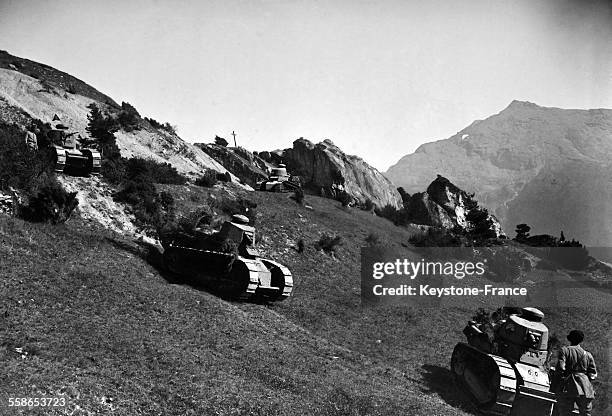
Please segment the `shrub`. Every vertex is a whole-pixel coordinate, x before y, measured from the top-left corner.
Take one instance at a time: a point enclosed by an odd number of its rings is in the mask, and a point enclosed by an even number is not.
[[[167,122],[165,123],[161,123],[156,120],[152,118],[145,117],[144,120],[148,122],[152,127],[157,129],[164,130],[172,134],[176,134],[176,127]]]
[[[295,189],[293,198],[298,204],[302,205],[304,201],[304,192],[302,188],[300,187],[299,187]]]
[[[217,173],[216,176],[217,180],[223,182],[231,182],[231,175],[228,170],[224,173]]]
[[[152,159],[137,158],[131,158],[126,161],[126,174],[128,179],[133,179],[140,175],[149,176],[153,183],[181,185],[187,183],[187,178],[176,170],[173,166],[168,163],[162,162],[158,162]]]
[[[142,175],[126,181],[120,191],[115,193],[113,196],[116,201],[125,203],[131,206],[138,225],[146,229],[151,229],[158,232],[166,227],[174,220],[174,202],[168,194],[158,194],[156,190],[155,186],[150,177]]]
[[[353,198],[349,193],[344,190],[338,194],[337,199],[339,201],[340,201],[343,207],[349,207],[352,202],[353,202]]]
[[[119,123],[124,130],[128,132],[140,129],[141,117],[137,110],[130,104],[126,102],[121,102],[121,110],[118,115],[117,119]]]
[[[523,242],[529,237],[529,233],[531,229],[532,228],[528,225],[523,223],[524,224],[518,224],[515,231],[516,233],[514,240],[519,242]]]
[[[36,222],[48,222],[52,224],[57,224],[65,222],[79,203],[76,197],[77,192],[67,192],[60,184],[55,177],[48,175],[44,175],[36,179],[36,186],[29,192],[27,205],[19,207],[19,215],[26,220]]]
[[[367,198],[364,203],[363,208],[363,210],[367,211],[371,211],[375,209],[375,205],[371,199]]]
[[[215,144],[225,147],[227,147],[229,143],[228,142],[227,140],[219,136],[215,136],[214,143],[215,141]]]
[[[461,246],[461,239],[445,230],[437,228],[430,228],[425,233],[415,234],[409,238],[409,242],[418,247],[457,247]]]
[[[315,248],[318,250],[322,250],[328,253],[335,253],[338,247],[338,246],[342,245],[342,236],[331,236],[327,234],[323,234],[319,240],[315,244]]]
[[[200,177],[195,180],[195,185],[203,187],[207,187],[209,188],[214,186],[217,182],[217,172],[211,169],[207,169]]]
[[[389,204],[387,204],[381,209],[375,209],[375,211],[376,215],[389,220],[395,224],[398,224],[399,220],[400,211],[398,210],[393,206]]]
[[[214,206],[222,211],[226,214],[230,216],[235,214],[239,214],[244,215],[249,219],[249,224],[253,227],[256,223],[256,213],[257,203],[245,198],[240,197],[236,199],[228,198],[222,198],[215,201]]]
[[[380,238],[377,234],[373,233],[371,233],[365,238],[365,242],[369,245],[371,246],[378,245],[380,242]]]
[[[180,217],[178,221],[178,230],[188,233],[192,233],[198,227],[202,225],[210,225],[214,217],[214,214],[210,206],[204,205],[196,210],[190,212],[185,215]]]
[[[117,158],[115,159],[107,159],[102,161],[101,174],[106,180],[112,184],[119,184],[126,180],[126,166],[125,159],[121,158]]]

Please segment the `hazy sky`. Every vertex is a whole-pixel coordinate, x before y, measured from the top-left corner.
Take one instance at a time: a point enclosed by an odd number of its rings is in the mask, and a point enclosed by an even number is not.
[[[83,80],[117,100],[131,102],[142,115],[178,125],[179,134],[188,141],[210,141],[216,134],[230,138],[232,129],[238,133],[238,144],[253,150],[290,147],[293,140],[302,136],[316,142],[329,137],[346,152],[359,155],[382,171],[423,142],[446,138],[473,122],[503,110],[514,98],[542,105],[569,108],[612,108],[612,7],[610,1],[566,0],[332,1],[188,1],[57,1],[0,0],[0,50],[54,66]]]

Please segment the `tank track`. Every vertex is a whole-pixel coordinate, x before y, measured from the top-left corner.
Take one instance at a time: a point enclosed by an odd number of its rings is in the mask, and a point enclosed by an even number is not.
[[[525,386],[519,371],[512,363],[502,357],[491,354],[485,353],[465,343],[460,343],[455,347],[451,360],[451,370],[457,382],[472,398],[482,412],[488,415],[503,416],[550,416],[555,402],[554,394],[547,391]]]

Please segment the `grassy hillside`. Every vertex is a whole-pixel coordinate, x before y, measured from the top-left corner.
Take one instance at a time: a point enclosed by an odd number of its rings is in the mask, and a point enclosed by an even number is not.
[[[312,210],[298,205],[285,194],[252,193],[247,196],[258,203],[257,225],[265,255],[280,260],[292,270],[296,283],[295,296],[282,303],[267,305],[227,302],[203,291],[174,283],[145,260],[145,249],[75,219],[60,227],[35,225],[0,216],[0,354],[0,414],[8,414],[7,397],[38,397],[63,394],[68,400],[67,410],[41,411],[38,414],[205,415],[462,415],[475,414],[449,378],[448,364],[453,345],[464,338],[460,331],[479,305],[471,304],[445,309],[413,310],[401,307],[361,308],[360,303],[359,250],[368,234],[377,233],[384,242],[402,249],[412,231],[395,227],[389,222],[362,211],[342,209],[337,202],[309,196],[305,197]],[[560,309],[547,311],[550,330],[561,335],[574,326],[584,327],[589,341],[585,343],[600,364],[598,414],[604,414],[605,392],[609,387],[610,316],[599,312]],[[209,198],[211,191],[196,187],[166,186],[175,196],[179,210],[190,210]],[[344,242],[334,257],[313,248],[322,233],[339,234]],[[303,238],[306,248],[302,254],[293,248]],[[606,296],[594,290],[592,296]]]

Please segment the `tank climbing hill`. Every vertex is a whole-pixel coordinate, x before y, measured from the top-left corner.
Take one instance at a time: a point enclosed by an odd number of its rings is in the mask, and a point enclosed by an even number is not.
[[[534,308],[524,308],[519,311],[511,312],[506,319],[501,319],[493,324],[493,338],[489,335],[483,326],[471,320],[464,330],[468,342],[457,344],[453,352],[451,362],[451,370],[459,386],[468,393],[482,412],[487,415],[514,416],[551,416],[556,402],[555,394],[550,391],[550,380],[545,365],[547,357],[548,329],[542,322],[545,314]]]
[[[195,235],[177,234],[170,237],[164,245],[164,263],[167,270],[179,276],[189,283],[207,288],[225,297],[241,300],[254,300],[281,301],[290,296],[293,289],[293,281],[291,273],[286,267],[272,260],[261,258],[255,247],[255,228],[249,225],[248,217],[240,215],[233,215],[231,221],[226,221],[219,232],[209,234],[198,231]]]

